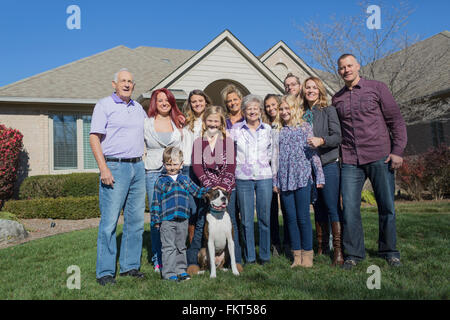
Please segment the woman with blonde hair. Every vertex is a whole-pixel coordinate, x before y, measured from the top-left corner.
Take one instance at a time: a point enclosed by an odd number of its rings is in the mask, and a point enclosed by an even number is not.
[[[329,224],[331,223],[334,250],[333,265],[337,264],[342,265],[344,261],[341,246],[341,227],[342,215],[339,201],[340,187],[339,146],[341,142],[341,129],[339,119],[335,107],[328,104],[326,90],[321,80],[316,77],[309,77],[304,81],[303,88],[303,105],[305,112],[310,112],[313,128],[313,136],[308,138],[308,143],[310,147],[315,148],[319,153],[324,173],[326,183],[323,189],[318,190],[317,199],[314,204],[316,234],[318,245],[317,255],[329,253]]]
[[[226,122],[223,108],[219,106],[210,106],[206,108],[202,118],[202,136],[196,139],[194,142],[192,154],[192,164],[194,173],[200,182],[200,187],[217,188],[221,188],[230,194],[229,204],[227,210],[230,216],[234,232],[233,237],[235,248],[235,255],[238,271],[242,272],[241,259],[241,248],[239,242],[239,236],[235,210],[236,202],[235,180],[236,160],[236,154],[234,142],[231,138],[227,137],[226,128]],[[203,231],[205,220],[205,216],[206,210],[204,209],[199,212],[191,245],[187,251],[188,273],[192,275],[198,273],[199,269],[197,256],[202,244]]]
[[[184,157],[183,174],[189,176],[198,186],[200,183],[193,171],[191,161],[194,141],[202,135],[202,117],[207,107],[211,105],[211,100],[202,90],[196,89],[190,92],[186,101],[183,107],[184,114],[186,115],[186,123],[183,129],[183,134],[182,149]],[[192,242],[196,222],[198,215],[198,210],[205,206],[201,204],[204,200],[195,198],[189,195],[190,201],[190,209],[191,213],[189,221],[189,243]]]
[[[242,113],[241,107],[242,101],[243,96],[240,90],[234,85],[230,84],[225,87],[222,91],[221,94],[223,101],[225,107],[227,112],[226,117],[226,129],[229,130],[236,123],[244,121],[244,117]]]
[[[270,229],[272,252],[274,256],[280,255],[283,250],[287,256],[290,253],[289,235],[286,222],[286,212],[283,203],[280,202],[283,220],[283,248],[281,248],[281,243],[279,229],[279,193],[273,192],[272,196],[270,220]],[[264,110],[262,114],[262,121],[270,125],[273,129],[277,129],[277,119],[281,102],[281,96],[276,94],[267,94],[263,100]]]
[[[279,112],[279,128],[274,130],[273,141],[274,148],[272,154],[272,166],[274,191],[280,192],[282,201],[286,210],[287,221],[291,245],[293,251],[294,261],[291,267],[301,266],[306,267],[313,267],[312,228],[309,213],[311,187],[314,176],[317,188],[322,188],[325,181],[319,157],[316,150],[308,146],[307,139],[313,136],[312,126],[301,118],[305,112],[297,105],[295,96],[282,96]]]

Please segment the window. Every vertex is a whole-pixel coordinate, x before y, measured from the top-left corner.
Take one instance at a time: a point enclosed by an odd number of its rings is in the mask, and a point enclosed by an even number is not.
[[[63,170],[76,171],[93,169],[97,169],[97,164],[91,150],[89,140],[89,135],[91,123],[91,115],[57,114],[50,115],[52,131],[53,170],[58,171]]]
[[[83,117],[82,115],[83,127],[83,153],[84,165],[84,169],[94,169],[98,168],[97,164],[91,149],[89,139],[89,134],[91,127],[91,120],[92,116],[90,115],[84,115]]]
[[[53,161],[55,170],[73,169],[77,169],[77,136],[76,117],[69,115],[53,115]]]
[[[438,147],[441,144],[445,143],[444,133],[443,126],[442,122],[438,122],[436,121],[431,123],[432,136],[433,144],[434,147]]]

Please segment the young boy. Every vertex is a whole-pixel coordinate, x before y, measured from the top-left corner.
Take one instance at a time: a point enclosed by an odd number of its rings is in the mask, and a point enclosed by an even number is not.
[[[151,208],[151,222],[152,226],[159,227],[162,247],[162,278],[167,280],[178,281],[189,280],[190,276],[186,272],[187,267],[186,254],[186,242],[188,229],[189,207],[189,193],[195,197],[200,198],[205,194],[208,189],[199,187],[187,176],[180,174],[183,163],[183,153],[178,147],[167,147],[163,153],[163,165],[168,173],[162,175],[156,180]]]

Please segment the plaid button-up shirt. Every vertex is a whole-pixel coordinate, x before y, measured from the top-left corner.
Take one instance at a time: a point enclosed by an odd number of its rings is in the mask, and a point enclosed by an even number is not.
[[[151,217],[151,225],[160,224],[163,220],[185,219],[189,218],[189,194],[191,194],[195,197],[200,198],[207,192],[208,188],[201,188],[194,183],[189,177],[181,174],[178,175],[176,181],[168,175],[163,174],[156,180],[155,185],[152,204],[150,209]]]

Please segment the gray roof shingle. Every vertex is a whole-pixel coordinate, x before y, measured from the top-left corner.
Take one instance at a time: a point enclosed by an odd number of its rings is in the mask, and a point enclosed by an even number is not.
[[[128,68],[133,74],[136,85],[134,93],[135,97],[150,88],[174,70],[195,53],[195,51],[147,47],[139,47],[133,50],[122,45],[94,55],[30,77],[0,88],[0,96],[19,97],[53,98],[96,99],[109,95],[112,91],[111,83],[114,73],[123,68]]]

